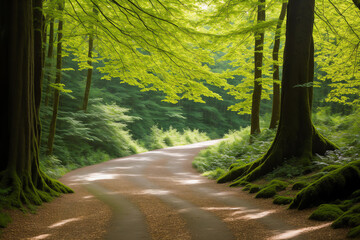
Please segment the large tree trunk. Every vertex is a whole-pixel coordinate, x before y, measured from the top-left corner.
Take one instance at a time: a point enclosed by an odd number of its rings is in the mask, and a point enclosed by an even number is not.
[[[52,155],[53,151],[53,147],[55,136],[56,130],[56,126],[58,110],[60,98],[60,92],[58,89],[54,89],[53,106],[53,110],[49,133],[48,137],[47,148],[47,155]],[[63,21],[64,20],[60,19],[58,25],[58,35],[57,52],[56,71],[56,75],[55,84],[60,84],[61,82],[62,57],[62,40],[63,32],[62,34],[63,26]],[[65,2],[63,0],[59,2],[58,1],[58,5],[59,11],[63,11]]]
[[[283,2],[281,12],[278,21],[275,34],[275,38],[273,50],[273,92],[272,111],[272,115],[270,124],[269,128],[274,130],[277,126],[279,122],[280,116],[280,85],[279,80],[280,82],[279,60],[278,56],[279,56],[280,43],[281,33],[281,29],[286,13],[287,6],[287,2]]]
[[[260,112],[260,107],[262,87],[262,75],[263,55],[264,33],[263,28],[255,33],[255,47],[254,58],[255,62],[254,71],[254,88],[252,98],[251,122],[251,135],[260,133],[260,122],[259,118]],[[265,0],[258,0],[258,11],[257,22],[260,23],[265,21]]]
[[[290,0],[288,6],[288,10],[286,38],[282,81],[281,98],[281,108],[279,125],[275,139],[272,145],[266,154],[261,158],[249,164],[242,167],[234,167],[225,175],[220,178],[218,182],[224,182],[239,179],[232,185],[236,185],[243,181],[252,181],[270,172],[287,160],[296,161],[305,164],[310,164],[313,154],[323,154],[328,150],[333,150],[337,147],[320,135],[315,129],[312,123],[311,116],[312,88],[314,65],[314,48],[312,35],[314,16],[314,5],[315,0]]]
[[[11,1],[2,1],[0,8],[2,34],[0,38],[1,44],[1,55],[6,61],[0,65],[0,69],[4,77],[1,82],[6,101],[3,128],[1,132],[1,146],[2,160],[0,166],[0,188],[7,191],[1,191],[0,205],[21,207],[23,203],[28,204],[40,204],[44,201],[48,201],[62,192],[71,192],[71,190],[60,183],[47,177],[39,168],[40,119],[39,114],[41,91],[42,59],[41,43],[42,5],[42,0],[13,0]]]

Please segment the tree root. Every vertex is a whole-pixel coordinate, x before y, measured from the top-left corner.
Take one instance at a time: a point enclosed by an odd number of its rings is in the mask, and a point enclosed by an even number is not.
[[[73,190],[56,180],[50,178],[42,172],[40,171],[35,182],[29,175],[25,175],[20,178],[16,173],[7,171],[0,173],[0,208],[9,208],[13,207],[21,209],[25,211],[28,209],[32,210],[34,205],[40,205],[44,202],[48,202],[63,193],[72,193]]]

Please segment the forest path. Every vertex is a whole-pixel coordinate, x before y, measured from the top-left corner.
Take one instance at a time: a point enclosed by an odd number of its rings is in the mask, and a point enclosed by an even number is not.
[[[64,195],[50,203],[45,204],[39,208],[36,214],[28,214],[24,215],[18,211],[11,211],[13,221],[3,233],[2,239],[116,239],[135,240],[148,239],[181,240],[186,239],[203,240],[252,239],[257,240],[266,239],[270,240],[283,239],[344,239],[347,230],[332,230],[328,223],[312,221],[307,219],[311,210],[303,211],[287,210],[285,206],[277,206],[272,204],[270,200],[254,199],[253,195],[243,192],[238,188],[230,188],[225,185],[220,185],[200,175],[191,167],[191,163],[200,150],[218,141],[209,141],[201,143],[158,150],[117,159],[73,171],[65,175],[61,181],[73,188],[76,193]]]

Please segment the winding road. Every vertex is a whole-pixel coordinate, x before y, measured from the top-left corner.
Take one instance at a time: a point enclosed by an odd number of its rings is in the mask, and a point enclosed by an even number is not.
[[[346,230],[332,230],[328,223],[311,221],[307,219],[310,211],[287,210],[285,206],[277,206],[272,204],[270,200],[254,199],[253,195],[243,192],[238,188],[230,188],[225,185],[220,185],[200,175],[191,167],[191,163],[200,150],[217,142],[217,140],[190,145],[163,149],[112,160],[99,164],[75,170],[67,174],[60,180],[75,190],[75,194],[66,194],[40,207],[35,214],[23,214],[18,211],[11,211],[13,222],[3,231],[2,239],[110,239],[138,240],[145,239],[181,240],[192,239],[196,240],[265,239],[269,240],[286,239],[343,239],[346,234]]]

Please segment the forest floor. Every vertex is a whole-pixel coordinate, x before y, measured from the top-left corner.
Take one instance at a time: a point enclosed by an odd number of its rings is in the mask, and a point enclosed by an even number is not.
[[[38,208],[36,214],[24,214],[19,211],[10,211],[13,220],[3,232],[2,239],[67,239],[118,239],[133,240],[148,239],[181,240],[185,239],[204,240],[219,240],[236,239],[247,240],[308,239],[327,239],[331,240],[344,239],[349,229],[331,229],[330,223],[310,220],[308,218],[313,209],[300,211],[296,210],[288,210],[286,206],[273,205],[271,200],[258,199],[239,188],[230,188],[226,185],[221,185],[202,176],[193,169],[191,163],[200,150],[216,142],[216,140],[207,142],[158,150],[113,160],[99,164],[75,170],[65,175],[59,180],[76,190],[74,194],[66,194]]]

